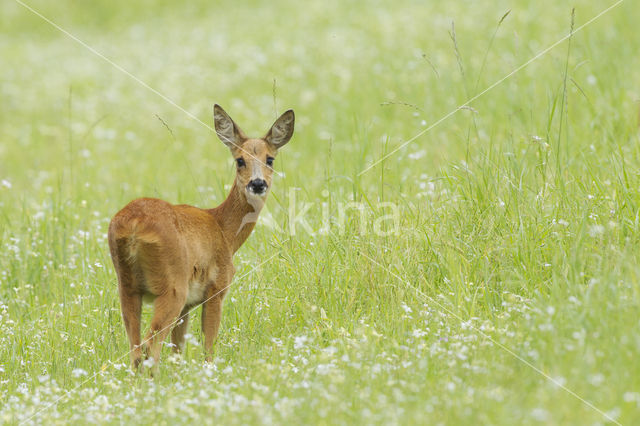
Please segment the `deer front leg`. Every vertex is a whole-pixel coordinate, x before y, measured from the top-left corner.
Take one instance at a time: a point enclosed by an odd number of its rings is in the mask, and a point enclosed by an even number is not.
[[[188,328],[189,314],[189,308],[185,307],[182,311],[180,315],[177,323],[174,327],[171,334],[171,340],[173,345],[173,349],[174,353],[181,353],[184,348],[184,337],[186,332]]]
[[[222,302],[231,284],[235,271],[233,264],[230,260],[227,265],[219,270],[215,282],[210,286],[206,301],[203,305],[202,310],[202,331],[204,335],[204,341],[205,359],[208,363],[212,361],[213,345],[218,335],[221,320],[222,308]]]
[[[223,293],[221,293],[213,297],[204,304],[202,310],[202,329],[204,336],[204,340],[205,358],[207,362],[212,362],[213,344],[218,335],[221,320]]]

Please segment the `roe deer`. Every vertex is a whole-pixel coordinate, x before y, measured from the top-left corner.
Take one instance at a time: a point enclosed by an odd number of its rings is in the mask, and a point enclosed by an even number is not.
[[[278,150],[290,140],[294,129],[294,113],[290,109],[279,117],[265,136],[259,139],[248,138],[219,105],[214,105],[215,130],[218,136],[230,149],[236,163],[236,177],[230,193],[222,204],[212,209],[203,209],[188,205],[174,205],[158,199],[142,198],[132,201],[114,216],[109,226],[108,239],[111,255],[118,278],[119,292],[123,318],[131,349],[131,363],[134,370],[138,369],[143,354],[153,362],[156,370],[164,340],[173,322],[179,317],[184,318],[172,330],[172,342],[177,353],[182,350],[188,322],[189,309],[202,302],[202,327],[206,359],[210,361],[221,318],[222,303],[235,271],[232,261],[234,254],[251,233],[271,185],[272,166]],[[149,332],[141,348],[141,308],[143,297],[153,299],[154,309]]]

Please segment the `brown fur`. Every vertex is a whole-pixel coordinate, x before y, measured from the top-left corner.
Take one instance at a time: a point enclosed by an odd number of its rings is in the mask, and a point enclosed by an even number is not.
[[[142,360],[143,352],[157,364],[161,350],[161,344],[167,336],[172,323],[179,317],[184,316],[172,330],[172,342],[176,351],[180,351],[183,346],[190,308],[203,302],[202,321],[205,351],[208,361],[219,329],[223,300],[234,274],[233,256],[253,230],[255,223],[242,218],[257,216],[267,194],[255,195],[248,190],[249,181],[258,174],[271,187],[272,168],[266,165],[267,157],[275,158],[278,149],[288,142],[293,132],[294,119],[293,111],[288,111],[277,120],[264,138],[258,139],[247,138],[242,131],[217,104],[214,111],[217,134],[230,149],[235,159],[242,157],[247,164],[238,167],[234,184],[226,200],[217,208],[203,209],[187,205],[174,205],[158,199],[142,198],[132,201],[114,216],[109,227],[108,238],[111,255],[118,278],[120,299],[124,323],[130,343],[132,368],[137,369]],[[141,324],[141,307],[143,298],[153,300],[154,310],[150,329],[142,347],[140,338]]]

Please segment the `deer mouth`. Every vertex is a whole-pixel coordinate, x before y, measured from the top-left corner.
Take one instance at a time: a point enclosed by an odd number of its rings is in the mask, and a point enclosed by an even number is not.
[[[252,196],[264,197],[267,193],[268,191],[268,187],[264,186],[266,187],[257,190],[253,188],[248,186],[246,189],[247,193]]]
[[[268,184],[263,178],[257,178],[252,180],[247,184],[246,188],[249,194],[260,196],[264,196],[267,192],[268,188]]]

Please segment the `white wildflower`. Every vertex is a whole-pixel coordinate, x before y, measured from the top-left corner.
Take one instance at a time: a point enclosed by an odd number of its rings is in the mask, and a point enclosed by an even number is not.
[[[334,365],[330,364],[318,364],[316,368],[316,372],[321,375],[325,375],[329,374]]]
[[[294,340],[294,349],[301,349],[305,347],[308,340],[308,337],[304,335],[300,336],[296,336]]]
[[[143,367],[148,368],[150,368],[154,366],[154,361],[153,357],[150,357],[146,359],[142,362]]]
[[[94,401],[96,405],[105,408],[109,406],[109,402],[107,397],[104,395],[100,395],[96,397]]]
[[[591,237],[595,237],[603,233],[604,233],[605,229],[604,226],[597,224],[596,225],[592,225],[589,229],[589,234]]]
[[[542,408],[534,408],[531,412],[531,417],[536,420],[541,422],[545,422],[549,420],[549,412]]]
[[[552,379],[553,383],[557,385],[558,386],[564,386],[566,382],[566,379],[563,377],[559,376]]]
[[[329,346],[325,348],[324,347],[323,352],[324,352],[329,355],[335,355],[338,351],[339,350],[335,347],[333,346]]]
[[[419,329],[414,329],[411,334],[413,337],[418,338],[422,337],[428,334],[426,331]]]
[[[598,373],[589,377],[589,382],[594,386],[600,386],[603,382],[604,384],[605,379],[604,375]]]
[[[83,376],[85,376],[89,373],[83,369],[79,368],[75,368],[77,369],[72,370],[72,376],[76,378]]]
[[[408,314],[412,313],[412,309],[407,305],[403,302],[401,305],[402,309],[404,310],[406,314]]]
[[[408,154],[408,158],[412,160],[417,160],[422,158],[428,153],[424,150],[422,150]]]

